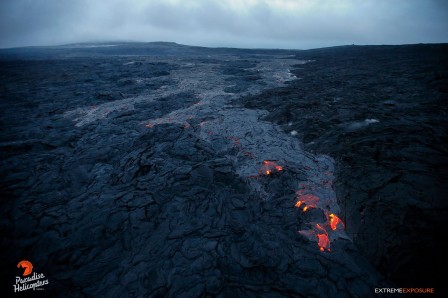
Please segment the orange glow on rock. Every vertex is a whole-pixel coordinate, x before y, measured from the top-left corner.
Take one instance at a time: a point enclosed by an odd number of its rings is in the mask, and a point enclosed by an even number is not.
[[[295,207],[299,208],[301,205],[305,205],[305,207],[301,210],[304,212],[305,212],[311,208],[317,208],[317,205],[320,199],[317,197],[311,194],[309,194],[303,195],[301,191],[299,191],[298,194],[298,199],[300,199],[296,202]]]
[[[329,215],[330,228],[333,230],[336,230],[338,227],[338,225],[343,227],[344,229],[344,224],[341,219],[334,214],[333,213]]]
[[[318,244],[320,251],[324,252],[326,249],[329,253],[330,249],[330,240],[329,240],[327,231],[318,224],[316,224],[316,228],[323,233],[317,233],[318,240]]]
[[[318,240],[318,245],[321,252],[326,251],[324,250],[330,251],[330,242],[327,235],[323,234],[317,234]]]
[[[283,167],[277,164],[273,161],[264,160],[262,168],[260,170],[263,174],[268,175],[278,172],[282,171],[283,169]]]

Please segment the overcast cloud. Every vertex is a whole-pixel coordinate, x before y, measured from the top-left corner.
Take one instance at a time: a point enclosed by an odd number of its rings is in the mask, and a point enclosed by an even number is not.
[[[260,48],[294,48],[301,49],[348,44],[392,44],[448,42],[448,1],[440,0],[245,0],[102,0],[0,0],[0,47],[9,47],[35,45],[54,45],[79,42],[112,41],[173,41],[184,44],[194,45]]]

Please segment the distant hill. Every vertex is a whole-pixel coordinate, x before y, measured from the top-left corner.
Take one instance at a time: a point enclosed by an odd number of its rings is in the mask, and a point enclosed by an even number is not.
[[[261,54],[267,55],[272,54],[294,54],[298,50],[262,49],[248,49],[226,48],[210,48],[204,47],[183,45],[172,42],[103,42],[101,43],[81,43],[53,46],[37,46],[0,49],[0,59],[37,59],[60,58],[116,55],[123,56],[130,56],[134,55],[141,56],[187,56],[227,54],[242,54],[246,55]]]

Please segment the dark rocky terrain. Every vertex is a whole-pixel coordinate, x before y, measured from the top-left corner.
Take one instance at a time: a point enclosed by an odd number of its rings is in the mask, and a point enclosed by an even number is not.
[[[51,284],[34,294],[57,296],[168,297],[225,296],[249,297],[374,297],[374,287],[435,287],[439,293],[444,290],[443,278],[435,272],[443,269],[447,187],[448,45],[350,46],[302,51],[268,50],[210,49],[166,43],[130,44],[84,44],[67,46],[0,50],[1,136],[1,254],[3,290],[11,295],[19,260],[31,260],[36,271],[45,273]],[[333,224],[334,215],[339,216],[345,224]]]

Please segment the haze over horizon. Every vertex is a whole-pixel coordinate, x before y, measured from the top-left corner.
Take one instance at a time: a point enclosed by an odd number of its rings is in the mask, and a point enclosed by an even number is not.
[[[112,0],[108,1],[94,0],[71,1],[67,0],[7,0],[0,2],[0,48],[27,46],[60,45],[70,43],[120,41],[170,41],[182,44],[213,47],[268,48],[304,49],[351,44],[399,44],[422,43],[448,43],[448,1],[440,0],[342,0],[338,1],[310,0],[212,0],[208,1],[154,0],[150,1],[138,0]]]

